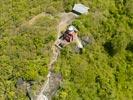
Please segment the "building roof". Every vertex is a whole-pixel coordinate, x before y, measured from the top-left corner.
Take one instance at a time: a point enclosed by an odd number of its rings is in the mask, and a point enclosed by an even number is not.
[[[89,9],[89,7],[84,6],[86,5],[80,4],[75,4],[73,8],[73,11],[81,14],[87,14]]]

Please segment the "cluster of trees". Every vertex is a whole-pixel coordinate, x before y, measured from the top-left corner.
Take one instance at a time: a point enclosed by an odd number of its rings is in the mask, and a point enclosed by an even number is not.
[[[74,49],[74,45],[70,45],[63,49],[59,58],[55,66],[55,71],[62,73],[63,78],[63,82],[59,90],[56,95],[53,99],[56,100],[132,100],[133,96],[133,34],[133,9],[133,0],[68,0],[15,0],[4,0],[0,2],[2,5],[0,8],[0,74],[0,99],[3,100],[7,99],[11,100],[15,98],[19,100],[28,100],[24,90],[18,92],[16,84],[17,84],[19,78],[21,78],[25,81],[29,82],[33,81],[37,82],[33,85],[33,90],[36,90],[44,80],[44,78],[47,74],[48,70],[47,65],[49,63],[52,50],[51,49],[52,45],[56,38],[56,27],[58,23],[58,16],[53,19],[46,17],[42,17],[37,20],[35,24],[29,27],[24,25],[16,34],[17,27],[18,28],[24,23],[29,20],[34,16],[42,12],[46,12],[54,16],[59,13],[63,11],[70,11],[75,3],[79,2],[84,4],[90,7],[89,15],[82,15],[72,23],[77,27],[79,31],[79,36],[89,36],[94,37],[93,43],[85,47],[84,53],[81,55],[75,53]]]

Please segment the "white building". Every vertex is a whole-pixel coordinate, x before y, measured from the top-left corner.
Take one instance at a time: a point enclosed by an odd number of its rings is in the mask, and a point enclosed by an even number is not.
[[[86,5],[80,4],[75,4],[72,11],[73,12],[77,14],[87,14],[89,9],[91,8],[84,6]]]

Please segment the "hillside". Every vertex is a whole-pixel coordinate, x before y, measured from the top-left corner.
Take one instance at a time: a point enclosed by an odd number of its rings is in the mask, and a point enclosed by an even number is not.
[[[93,42],[85,47],[83,54],[77,54],[75,51],[75,44],[69,45],[62,50],[61,54],[56,63],[55,68],[55,73],[61,73],[63,78],[62,83],[55,96],[53,100],[133,100],[133,9],[133,0],[66,0],[1,0],[0,13],[0,80],[0,100],[29,100],[26,91],[26,83],[32,84],[32,93],[39,89],[45,80],[48,73],[48,65],[50,61],[52,54],[52,47],[55,40],[57,36],[57,32],[56,28],[60,21],[60,13],[66,12],[70,12],[72,8],[75,3],[81,3],[85,5],[90,7],[89,14],[87,15],[82,15],[78,18],[74,20],[73,24],[79,31],[78,35],[81,37],[87,36],[95,38]],[[20,85],[25,81],[25,86]]]

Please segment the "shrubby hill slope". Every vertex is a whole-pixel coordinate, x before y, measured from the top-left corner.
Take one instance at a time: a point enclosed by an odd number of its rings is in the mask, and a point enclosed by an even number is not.
[[[25,89],[17,86],[19,84],[18,80],[22,79],[26,82],[33,82],[33,91],[39,88],[44,81],[48,71],[47,64],[49,63],[52,50],[50,50],[56,38],[56,26],[58,25],[59,19],[58,14],[65,11],[68,12],[70,11],[75,3],[82,3],[90,7],[89,15],[82,15],[72,23],[77,27],[79,31],[79,36],[89,36],[94,37],[94,41],[90,45],[86,46],[83,55],[76,54],[74,50],[75,45],[72,44],[63,49],[59,58],[56,64],[55,71],[57,72],[61,72],[63,77],[63,82],[57,94],[53,99],[56,100],[133,100],[133,29],[133,0],[67,0],[1,0],[0,13],[0,79],[0,100],[28,100]],[[43,12],[49,14],[55,18],[47,17],[41,17],[35,20],[35,21],[31,26],[27,22],[35,16]]]

